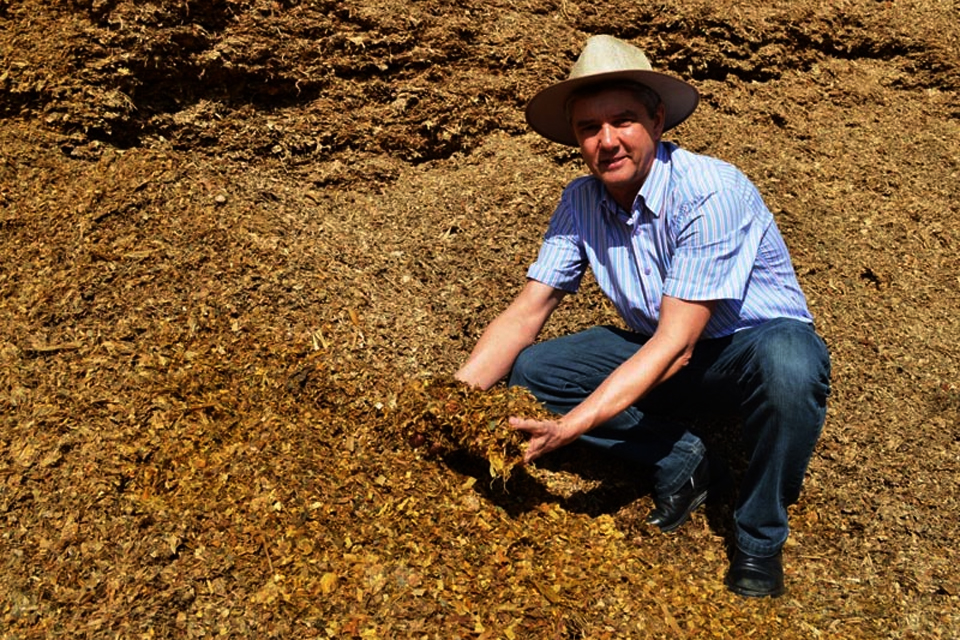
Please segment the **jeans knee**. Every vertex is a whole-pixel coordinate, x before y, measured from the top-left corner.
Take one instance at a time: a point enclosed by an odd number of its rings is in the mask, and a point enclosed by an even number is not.
[[[530,388],[536,384],[537,376],[537,372],[542,370],[542,366],[538,364],[537,350],[537,344],[523,349],[516,359],[510,372],[508,382],[509,386],[519,386]]]
[[[593,390],[614,370],[640,348],[642,341],[633,338],[633,334],[615,331],[607,327],[596,327],[585,331],[537,343],[521,351],[513,365],[509,378],[509,385],[526,387],[538,397],[558,394],[564,397],[578,397]]]
[[[757,348],[756,359],[765,384],[782,387],[786,393],[801,394],[808,390],[821,391],[829,384],[830,366],[829,354],[824,343],[812,329],[799,323],[784,324],[783,326],[767,335]]]

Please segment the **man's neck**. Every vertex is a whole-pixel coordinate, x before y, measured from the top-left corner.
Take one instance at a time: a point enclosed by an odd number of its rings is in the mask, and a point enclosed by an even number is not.
[[[640,190],[638,189],[620,193],[616,193],[608,189],[608,193],[613,201],[617,203],[628,215],[632,214],[634,205],[635,202]]]

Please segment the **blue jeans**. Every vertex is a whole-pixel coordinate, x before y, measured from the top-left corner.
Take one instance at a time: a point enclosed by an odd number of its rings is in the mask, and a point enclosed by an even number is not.
[[[826,345],[810,324],[788,319],[776,319],[724,338],[700,340],[688,365],[625,411],[581,437],[581,441],[654,470],[655,491],[662,496],[677,492],[707,453],[703,441],[675,419],[678,414],[706,416],[733,412],[740,415],[749,462],[740,487],[734,515],[738,547],[749,554],[771,557],[781,549],[789,533],[787,507],[799,498],[804,475],[823,426],[830,387],[830,358]],[[639,350],[648,337],[610,327],[596,327],[583,332],[535,344],[521,353],[511,372],[509,384],[527,387],[548,409],[560,414],[566,413],[588,396],[615,368]]]

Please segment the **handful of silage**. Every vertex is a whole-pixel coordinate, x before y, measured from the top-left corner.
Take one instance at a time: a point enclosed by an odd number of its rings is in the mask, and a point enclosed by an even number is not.
[[[513,468],[522,463],[525,446],[525,437],[510,426],[507,419],[511,416],[546,418],[550,415],[527,390],[519,387],[497,388],[484,392],[452,379],[442,380],[431,379],[415,382],[399,395],[397,408],[402,431],[410,444],[416,447],[427,447],[434,453],[450,450],[464,450],[488,461],[491,477],[507,480]]]

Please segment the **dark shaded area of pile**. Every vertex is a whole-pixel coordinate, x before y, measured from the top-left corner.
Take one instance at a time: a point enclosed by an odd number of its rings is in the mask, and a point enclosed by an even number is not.
[[[0,634],[5,638],[93,637],[474,638],[955,638],[960,637],[958,547],[960,309],[957,217],[960,194],[959,19],[956,3],[923,1],[578,3],[570,0],[367,2],[233,0],[142,3],[129,0],[0,0]],[[757,183],[777,217],[835,364],[833,400],[785,552],[790,591],[778,601],[744,601],[724,591],[731,499],[723,495],[671,537],[641,526],[650,502],[647,479],[573,447],[533,467],[512,466],[518,452],[501,430],[509,413],[537,410],[527,397],[498,388],[484,395],[447,382],[484,327],[517,291],[561,187],[582,170],[574,153],[538,139],[523,125],[522,106],[538,87],[563,76],[586,35],[609,32],[643,45],[658,67],[689,78],[703,91],[699,112],[669,137],[688,148],[732,160]],[[547,337],[617,319],[591,283],[553,317]],[[736,470],[736,425],[699,425]]]

